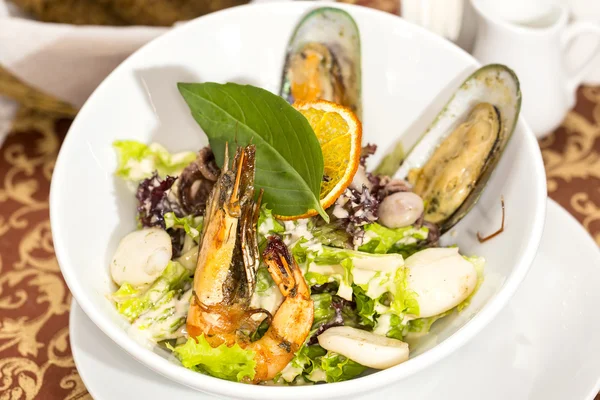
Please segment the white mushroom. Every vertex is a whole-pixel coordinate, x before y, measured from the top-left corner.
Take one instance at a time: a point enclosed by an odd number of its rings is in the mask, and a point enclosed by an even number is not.
[[[396,339],[390,338],[347,326],[339,326],[330,328],[318,336],[319,345],[325,349],[342,355],[358,363],[371,368],[378,369],[385,369],[396,365],[408,360],[409,354],[409,349],[408,344]]]
[[[166,231],[156,228],[149,228],[132,232],[125,236],[120,242],[114,255],[110,265],[110,269],[113,280],[119,285],[126,283],[136,286],[151,283],[161,274],[168,264],[172,256],[172,246],[170,237]]]
[[[379,222],[385,226],[391,228],[399,228],[408,226],[414,224],[416,220],[420,217],[424,209],[423,200],[417,194],[410,192],[397,192],[384,198],[379,207],[378,212]]]
[[[477,282],[477,273],[473,264],[463,258],[458,252],[458,248],[430,248],[418,252],[406,259],[405,265],[408,269],[408,287],[416,293],[419,306],[419,318],[425,318],[437,315],[449,310],[463,302],[475,289]]]

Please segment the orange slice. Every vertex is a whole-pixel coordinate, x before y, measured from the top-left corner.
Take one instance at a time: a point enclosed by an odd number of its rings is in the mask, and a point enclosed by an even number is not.
[[[321,100],[306,102],[297,102],[292,106],[305,116],[317,136],[324,157],[324,173],[328,180],[321,183],[320,200],[323,209],[330,207],[351,183],[358,168],[360,160],[362,137],[362,125],[355,115],[349,108],[330,102]],[[301,216],[279,216],[280,219],[291,220],[309,217],[317,214],[317,210],[310,210]]]

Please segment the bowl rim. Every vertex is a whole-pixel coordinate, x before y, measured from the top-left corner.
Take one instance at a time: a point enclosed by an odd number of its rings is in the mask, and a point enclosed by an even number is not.
[[[98,310],[81,285],[71,273],[68,245],[63,241],[61,219],[54,205],[60,202],[60,192],[58,188],[64,185],[67,170],[66,153],[73,138],[71,132],[77,130],[98,97],[104,92],[112,76],[127,68],[133,58],[138,58],[169,40],[171,36],[180,35],[205,21],[227,18],[229,14],[242,12],[248,8],[261,9],[265,12],[281,8],[292,9],[300,15],[315,7],[330,6],[342,9],[352,13],[361,13],[376,19],[394,19],[395,24],[406,24],[440,46],[447,48],[476,67],[482,65],[470,55],[454,44],[420,27],[389,13],[361,6],[319,1],[281,2],[253,3],[229,8],[209,14],[183,24],[150,41],[133,53],[111,72],[94,91],[77,114],[60,148],[51,182],[49,201],[51,228],[56,256],[67,286],[82,309],[98,327],[120,347],[145,366],[174,381],[198,390],[218,395],[235,396],[243,395],[247,398],[262,399],[269,398],[273,399],[288,398],[301,399],[332,398],[348,393],[358,394],[385,386],[414,374],[442,359],[468,342],[488,324],[508,302],[528,272],[539,247],[545,221],[546,205],[546,179],[537,179],[532,191],[538,199],[534,214],[532,232],[529,245],[500,289],[477,314],[449,337],[429,350],[397,366],[348,381],[318,385],[296,386],[291,390],[285,386],[266,386],[241,384],[194,372],[177,365],[152,351],[141,346],[108,316]],[[541,154],[535,136],[521,116],[518,123],[524,133],[524,141],[536,151],[532,152],[535,176],[546,177]]]

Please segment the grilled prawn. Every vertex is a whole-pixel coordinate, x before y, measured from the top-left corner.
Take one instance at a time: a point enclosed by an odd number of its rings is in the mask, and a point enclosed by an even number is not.
[[[187,319],[187,332],[193,339],[203,334],[210,345],[216,347],[222,344],[230,346],[235,343],[255,353],[256,371],[252,384],[271,379],[287,365],[308,336],[313,320],[313,305],[308,287],[300,270],[284,243],[277,237],[270,237],[263,253],[263,258],[270,274],[285,298],[273,316],[265,309],[252,309],[249,304],[256,285],[256,273],[259,263],[259,254],[256,231],[262,193],[254,201],[254,190],[255,146],[238,147],[232,168],[228,169],[228,153],[226,148],[222,171],[208,200],[193,286],[194,294]],[[251,335],[262,321],[256,318],[257,313],[265,315],[270,325],[263,337],[251,342]]]

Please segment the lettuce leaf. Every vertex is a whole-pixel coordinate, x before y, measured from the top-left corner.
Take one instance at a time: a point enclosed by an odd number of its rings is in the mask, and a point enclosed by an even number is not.
[[[309,271],[305,274],[305,279],[309,286],[320,285],[327,284],[325,283],[331,282],[336,280],[330,276],[315,272]]]
[[[141,315],[133,324],[139,330],[143,331],[153,327],[148,332],[148,336],[151,336],[154,340],[159,341],[177,338],[185,335],[179,329],[186,321],[187,312],[192,294],[192,289],[183,292],[183,289],[177,289],[168,292],[146,312]],[[178,302],[184,306],[184,310],[178,310]]]
[[[202,334],[195,340],[189,337],[186,343],[171,349],[186,368],[205,373],[218,378],[239,382],[245,379],[254,379],[256,363],[254,359],[255,353],[250,350],[243,349],[236,343],[232,347],[228,347],[224,344],[214,348],[210,345]]]
[[[394,291],[391,283],[398,269],[403,269],[404,261],[403,256],[396,254],[372,254],[364,252],[323,246],[322,252],[316,255],[313,263],[309,264],[308,272],[321,274],[333,279],[339,283],[338,296],[351,301],[353,284],[361,287],[369,297],[375,300],[388,291]]]
[[[332,305],[333,296],[329,293],[312,294],[311,297],[312,301],[313,299],[314,309],[313,328],[320,326],[325,323],[332,319],[335,315],[335,310]]]
[[[295,259],[298,264],[304,264],[310,262],[314,259],[315,254],[308,249],[309,240],[303,237],[297,240],[291,248],[291,252]]]
[[[327,351],[318,345],[309,346],[305,344],[297,351],[294,357],[290,362],[278,375],[274,380],[278,383],[291,383],[297,380],[298,377],[303,376],[310,376],[315,370],[319,370],[321,357],[325,355]]]
[[[339,227],[333,224],[325,224],[320,226],[316,226],[312,231],[312,233],[317,240],[323,245],[335,247],[340,248],[348,248],[351,244],[352,240],[352,236],[345,231],[345,229]]]
[[[418,336],[429,333],[430,329],[434,322],[454,312],[454,309],[451,309],[445,312],[431,317],[425,318],[420,318],[413,320],[409,321],[407,325],[407,330],[409,334],[418,335]]]
[[[390,314],[390,328],[386,334],[386,336],[392,338],[400,340],[404,340],[405,332],[405,326],[402,322],[402,320],[399,316],[395,314]]]
[[[393,312],[398,315],[408,314],[418,316],[420,313],[419,306],[416,293],[408,288],[408,277],[406,268],[399,268],[396,272],[394,280],[395,288],[393,294],[393,299],[390,306]]]
[[[327,354],[321,357],[321,363],[320,368],[325,372],[326,378],[326,382],[330,383],[335,382],[339,382],[351,379],[363,373],[368,368],[352,360],[334,352],[328,352]],[[312,376],[315,375],[313,370]]]
[[[257,270],[256,277],[256,292],[259,294],[263,294],[268,291],[271,287],[275,285],[275,284],[271,276],[266,267],[261,265]]]
[[[377,254],[396,253],[401,253],[405,258],[418,250],[420,241],[427,239],[429,231],[427,227],[416,228],[413,226],[392,229],[383,226],[377,223],[372,223],[364,226],[365,234],[363,243],[358,249],[365,252]]]
[[[112,299],[116,302],[117,310],[131,321],[133,321],[156,304],[158,301],[170,291],[181,287],[190,280],[188,270],[182,265],[175,261],[170,261],[166,268],[158,278],[147,288],[135,288],[126,282],[112,295]]]
[[[174,228],[175,229],[184,229],[187,235],[191,238],[197,243],[199,242],[199,237],[202,230],[203,222],[203,216],[194,216],[190,215],[180,218],[176,216],[174,212],[169,212],[164,214],[163,218],[164,218],[166,229]]]
[[[360,287],[355,285],[353,288],[354,300],[356,304],[356,311],[360,319],[360,324],[370,330],[374,327],[376,319],[375,300],[367,296],[365,291]]]
[[[169,153],[164,147],[156,143],[148,145],[134,140],[118,140],[112,143],[117,153],[118,165],[116,175],[126,180],[137,181],[150,177],[155,170],[159,176],[164,177],[167,175],[175,176],[180,174],[182,170],[196,158],[195,152],[182,152],[174,154]]]
[[[300,376],[311,382],[338,382],[351,379],[363,373],[367,368],[339,354],[327,351],[318,345],[307,346],[305,344],[296,354],[296,355],[275,381],[280,382],[289,383],[297,381]]]

